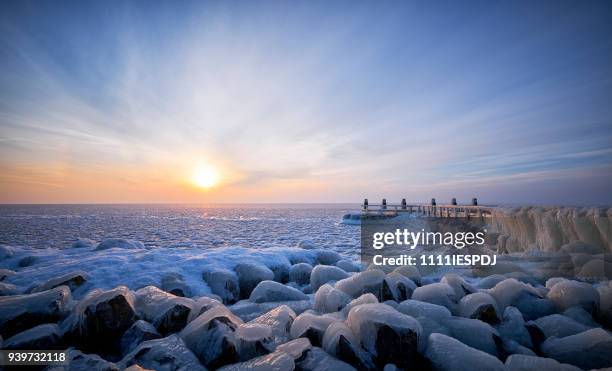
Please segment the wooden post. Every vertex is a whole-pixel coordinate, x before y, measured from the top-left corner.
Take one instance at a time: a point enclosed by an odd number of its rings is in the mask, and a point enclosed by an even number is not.
[[[407,208],[407,203],[405,198],[403,198],[401,204],[401,208],[404,210],[408,209]]]
[[[384,199],[383,197],[382,202],[381,208],[384,210],[387,208],[387,203],[385,197]]]
[[[452,198],[451,203],[453,205],[457,205],[457,201],[456,198]]]
[[[478,206],[478,203],[477,198],[473,198],[472,201],[472,205],[474,206]]]
[[[364,200],[363,207],[364,211],[367,211],[368,207],[368,200],[366,197]]]

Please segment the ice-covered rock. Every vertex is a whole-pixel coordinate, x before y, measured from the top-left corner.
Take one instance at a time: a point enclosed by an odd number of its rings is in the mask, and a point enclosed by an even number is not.
[[[320,249],[322,250],[317,250],[316,255],[317,260],[319,264],[326,265],[333,265],[337,262],[342,259],[341,255],[338,253],[332,250],[326,250]]]
[[[498,304],[498,308],[500,311],[511,305],[519,309],[525,319],[529,320],[538,318],[555,312],[555,308],[554,304],[551,300],[543,298],[539,291],[532,286],[518,281],[518,280],[511,278],[498,283],[493,289],[487,290]]]
[[[353,298],[356,298],[367,293],[371,293],[380,300],[382,300],[382,292],[383,282],[385,278],[385,274],[379,270],[372,269],[357,273],[351,276],[341,280],[336,283],[335,288],[346,293]]]
[[[105,360],[96,354],[86,354],[74,348],[67,349],[67,366],[63,367],[65,371],[78,371],[82,370],[101,371],[119,371],[120,369],[116,364]]]
[[[42,324],[15,335],[3,341],[2,345],[2,349],[29,349],[33,350],[40,349],[53,349],[57,347],[61,338],[61,334],[57,324]]]
[[[496,357],[501,354],[501,339],[497,330],[488,324],[479,320],[459,317],[451,317],[441,323],[449,329],[453,337],[459,340],[463,343],[471,347],[488,353]]]
[[[316,246],[314,242],[310,240],[302,240],[298,242],[297,247],[303,249],[316,249]]]
[[[135,305],[138,315],[143,319],[151,323],[157,330],[161,334],[165,336],[171,333],[177,332],[184,328],[187,323],[191,310],[195,307],[195,302],[190,299],[173,295],[154,286],[147,286],[135,292]]]
[[[280,344],[286,342],[290,337],[290,330],[293,322],[296,317],[296,313],[292,309],[285,305],[281,305],[262,315],[249,322],[249,323],[269,326],[271,328],[272,342],[274,344]]]
[[[311,313],[305,312],[296,317],[292,324],[290,332],[292,338],[296,339],[301,337],[308,338],[313,346],[320,346],[322,343],[322,339],[326,329],[329,325],[337,320],[328,316],[319,316]]]
[[[237,352],[235,331],[242,322],[242,320],[233,314],[225,306],[215,306],[202,314],[192,321],[181,331],[180,336],[188,347],[206,367],[214,369],[230,363],[234,363],[238,361],[238,352]]]
[[[95,249],[97,251],[109,249],[113,248],[130,249],[146,249],[143,243],[139,241],[126,239],[114,238],[109,238],[111,239],[106,239],[99,243]]]
[[[322,348],[328,353],[360,370],[372,370],[376,369],[371,355],[363,350],[360,345],[359,341],[355,335],[345,323],[337,321],[330,324],[325,331],[322,342]]]
[[[598,327],[599,325],[594,320],[591,314],[586,311],[582,307],[578,306],[574,306],[567,309],[562,313],[563,315],[571,318],[575,321],[589,327]],[[600,296],[601,298],[601,293]]]
[[[612,367],[612,335],[608,332],[600,328],[594,328],[581,333],[561,338],[553,337],[547,339],[541,346],[543,354],[562,363],[568,363],[579,367],[583,369],[595,369],[599,368]]]
[[[591,285],[587,283],[570,280],[564,280],[555,284],[551,287],[547,297],[554,302],[561,311],[573,306],[580,306],[588,312],[596,315],[599,311],[600,299],[598,291]]]
[[[421,277],[421,275],[417,267],[415,266],[406,265],[402,265],[394,269],[394,273],[395,272],[399,273],[410,279],[418,285],[420,285]]]
[[[536,353],[529,348],[523,346],[515,341],[511,339],[502,339],[502,343],[501,347],[502,349],[501,353],[502,359],[508,355],[518,354],[530,356],[536,356]]]
[[[479,292],[465,295],[459,302],[457,311],[460,316],[468,318],[477,319],[492,324],[499,322],[500,316],[495,299],[490,294],[483,292]]]
[[[183,276],[180,274],[175,272],[171,272],[166,274],[162,277],[161,282],[160,288],[165,291],[177,296],[184,297],[191,297],[192,295],[191,289],[189,287],[185,282]]]
[[[3,282],[0,282],[0,296],[7,296],[16,295],[20,294],[18,289],[15,285]]]
[[[22,268],[31,266],[35,264],[38,260],[38,257],[30,255],[26,256],[25,256],[19,259],[18,264],[18,266]]]
[[[362,267],[358,264],[350,260],[346,259],[341,259],[335,263],[335,265],[346,272],[360,272]]]
[[[517,354],[513,354],[507,358],[505,364],[507,371],[531,371],[535,370],[544,371],[581,371],[581,369],[572,365],[566,364],[562,364],[553,359],[541,357]]]
[[[251,293],[249,300],[256,303],[272,302],[293,301],[306,300],[307,296],[302,292],[296,289],[277,282],[268,280],[260,282]]]
[[[502,338],[512,340],[523,346],[531,348],[533,346],[529,332],[525,325],[524,318],[518,309],[512,306],[507,306],[504,312],[502,321],[497,328],[499,333]]]
[[[272,328],[267,325],[255,323],[240,324],[236,331],[236,347],[238,354],[239,361],[245,361],[268,353],[274,348],[273,339]]]
[[[338,312],[344,307],[351,301],[351,297],[345,293],[341,291],[336,289],[329,284],[325,284],[316,291],[315,297],[315,302],[314,309],[321,313],[327,313]]]
[[[244,321],[250,321],[280,306],[284,305],[290,308],[298,315],[313,308],[314,302],[313,298],[310,297],[305,300],[278,302],[257,303],[247,300],[243,300],[231,306],[231,311],[238,316]]]
[[[14,256],[14,251],[12,247],[4,245],[0,245],[0,261],[10,258]]]
[[[70,246],[73,248],[91,248],[93,249],[95,245],[96,247],[96,242],[90,239],[84,238],[77,238],[73,244]]]
[[[34,287],[31,291],[33,293],[45,291],[56,287],[64,285],[69,287],[73,291],[77,289],[83,285],[89,278],[88,273],[81,271],[75,271],[63,275],[58,277],[52,278],[48,280],[44,283],[38,286]]]
[[[422,329],[422,333],[419,339],[418,351],[423,354],[427,346],[427,341],[429,337],[432,333],[440,333],[448,336],[452,336],[451,331],[443,325],[432,319],[428,317],[414,317],[420,324]]]
[[[397,272],[392,272],[387,274],[384,280],[383,287],[383,298],[387,299],[391,299],[398,302],[409,299],[417,286],[414,282],[405,276]]]
[[[68,318],[61,324],[62,329],[72,341],[77,342],[88,349],[103,350],[107,349],[111,350],[115,348],[121,336],[137,319],[136,311],[134,305],[134,295],[126,286],[119,286],[106,292],[98,289],[90,291],[75,307]]]
[[[490,289],[496,286],[498,283],[503,281],[509,278],[501,274],[494,274],[489,276],[488,276],[481,279],[477,284],[479,288],[484,289]]]
[[[212,292],[220,297],[224,304],[230,304],[236,302],[239,298],[239,285],[237,277],[233,271],[218,269],[216,270],[210,270],[203,272],[203,278],[210,288]]]
[[[207,369],[202,366],[195,355],[190,351],[180,337],[175,334],[164,338],[145,341],[124,357],[118,364],[122,369],[136,364],[145,369],[158,370],[197,370],[204,371]]]
[[[364,304],[375,304],[379,302],[377,298],[372,294],[370,293],[366,293],[351,301],[342,309],[342,313],[344,316],[348,315],[349,311],[354,307]]]
[[[290,262],[286,259],[281,259],[279,260],[275,260],[267,263],[268,268],[274,273],[274,281],[279,282],[284,284],[289,282],[289,277],[291,266]]]
[[[153,325],[143,320],[139,320],[134,322],[131,327],[127,329],[121,338],[120,343],[122,354],[125,355],[130,352],[134,349],[141,343],[145,341],[161,338],[161,335],[157,331]]]
[[[464,344],[460,341],[448,336],[438,333],[434,333],[429,336],[426,356],[432,364],[433,370],[440,371],[472,371],[476,368],[480,370],[495,371],[505,371],[504,364],[497,358],[489,354]]]
[[[422,332],[419,322],[412,317],[399,312],[391,307],[383,304],[363,304],[350,309],[346,322],[348,326],[355,335],[364,349],[371,354],[376,365],[381,367],[390,362],[402,368],[407,368],[416,360],[418,340]]]
[[[248,298],[253,290],[260,282],[274,279],[274,273],[266,266],[248,262],[246,263],[239,263],[235,268],[236,273],[237,273],[240,290],[240,298]]]
[[[303,337],[292,340],[280,345],[276,349],[277,351],[286,353],[295,359],[299,358],[308,350],[312,348],[312,346],[309,339]]]
[[[470,284],[466,282],[463,278],[456,274],[451,273],[443,276],[440,282],[448,285],[454,290],[455,294],[455,300],[459,300],[466,295],[468,295],[476,292],[478,290]]]
[[[350,365],[330,355],[319,347],[313,347],[307,350],[303,356],[296,360],[296,367],[298,370],[309,371],[356,371],[356,369]]]
[[[292,265],[290,272],[290,280],[299,284],[302,285],[308,284],[310,282],[310,278],[313,268],[310,264],[306,263],[300,263]]]
[[[566,316],[559,314],[554,314],[535,319],[533,322],[544,334],[546,338],[553,336],[559,337],[559,338],[577,334],[590,329],[590,327],[584,325]]]
[[[215,306],[224,306],[221,302],[220,298],[214,298],[203,296],[205,297],[201,297],[194,301],[193,308],[190,313],[187,322],[190,322],[201,314]]]
[[[448,308],[444,306],[416,300],[408,299],[399,304],[397,308],[398,311],[407,315],[414,317],[427,317],[439,322],[451,317],[451,313]]]
[[[229,365],[219,368],[219,371],[279,371],[294,370],[295,366],[294,357],[293,357],[286,353],[281,351],[275,351],[277,352],[262,356],[243,362]]]
[[[71,301],[71,293],[69,288],[65,286],[61,286],[50,290],[33,294],[0,297],[0,334],[4,339],[35,326],[46,323],[57,322],[67,315]]]
[[[426,302],[443,306],[447,308],[452,312],[454,311],[457,304],[457,300],[455,292],[452,287],[444,283],[433,283],[416,288],[412,295],[412,299],[415,300]]]
[[[0,281],[2,281],[8,277],[15,275],[16,272],[12,270],[8,269],[0,269]]]
[[[323,285],[330,282],[335,282],[343,279],[349,276],[345,271],[335,266],[325,265],[316,265],[312,270],[310,278],[310,283],[313,291],[316,291]]]

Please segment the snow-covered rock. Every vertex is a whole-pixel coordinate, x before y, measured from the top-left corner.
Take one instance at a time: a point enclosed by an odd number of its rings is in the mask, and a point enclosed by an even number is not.
[[[139,241],[134,240],[114,238],[109,238],[111,239],[106,239],[99,243],[95,249],[97,251],[109,249],[113,248],[130,249],[146,249],[143,243]]]
[[[386,275],[383,286],[383,297],[386,299],[390,299],[399,302],[409,299],[417,286],[414,282],[405,276],[399,273],[394,271]]]
[[[316,291],[323,285],[330,282],[335,282],[343,279],[349,277],[348,273],[341,269],[335,266],[325,265],[318,265],[313,268],[310,276],[310,280],[311,288]]]
[[[336,282],[335,288],[346,293],[353,298],[356,298],[367,293],[371,293],[380,300],[382,300],[382,294],[383,282],[385,278],[385,274],[379,270],[372,269],[357,273],[351,276]]]
[[[419,322],[412,317],[399,312],[391,307],[384,304],[363,304],[350,309],[346,322],[348,326],[355,335],[364,349],[371,354],[376,365],[382,367],[388,363],[392,363],[400,367],[407,368],[417,357],[418,340],[422,332]]]
[[[293,321],[290,332],[292,338],[296,339],[301,337],[308,338],[313,346],[321,346],[324,333],[328,326],[338,320],[328,316],[320,316],[306,312],[301,314]]]
[[[137,314],[143,319],[151,323],[157,330],[161,334],[165,336],[171,333],[178,332],[186,326],[191,311],[195,306],[195,302],[190,299],[173,295],[154,286],[147,286],[135,292],[135,306]]]
[[[464,344],[460,341],[448,336],[442,334],[434,333],[429,336],[426,357],[430,360],[433,370],[440,371],[472,371],[476,368],[480,370],[495,371],[505,371],[504,364],[497,358],[489,354]]]
[[[566,364],[562,364],[553,359],[549,358],[525,355],[517,354],[513,354],[507,358],[505,364],[507,371],[531,371],[535,370],[544,371],[581,371],[581,369],[572,365]]]
[[[121,338],[120,343],[122,354],[125,355],[133,350],[141,343],[145,341],[157,339],[161,338],[161,336],[157,331],[153,325],[143,320],[139,320],[134,322],[131,327],[127,330],[125,332]]]
[[[225,306],[215,306],[202,314],[192,321],[181,331],[180,336],[188,347],[198,358],[202,364],[208,368],[217,368],[227,364],[234,363],[238,361],[235,332],[239,325],[242,324],[242,320],[233,314]]]
[[[171,272],[162,276],[160,288],[165,291],[177,296],[184,297],[191,297],[192,295],[191,289],[189,287],[185,282],[183,276],[180,274],[175,272]]]
[[[253,290],[260,282],[274,279],[274,274],[271,269],[263,265],[248,262],[246,263],[239,263],[235,268],[236,273],[237,273],[240,290],[240,298],[248,298]]]
[[[595,369],[599,368],[612,367],[612,335],[608,332],[600,328],[594,328],[578,334],[561,338],[553,337],[547,339],[541,346],[543,354],[562,363],[568,363],[579,367],[583,369]]]
[[[308,284],[310,282],[310,278],[313,268],[310,264],[306,263],[300,263],[292,265],[289,273],[290,277],[290,281],[292,281],[302,285]]]
[[[272,302],[293,301],[306,300],[307,296],[302,292],[296,289],[277,282],[268,280],[260,282],[251,293],[249,300],[256,303]]]
[[[316,291],[315,297],[315,302],[314,309],[321,313],[327,313],[338,312],[343,308],[351,301],[351,297],[345,293],[341,291],[336,289],[329,284],[325,284]]]
[[[234,272],[227,270],[218,269],[214,270],[208,270],[203,273],[203,277],[213,293],[221,298],[224,304],[230,304],[236,302],[239,298],[239,285],[237,277]]]
[[[587,283],[570,280],[564,280],[555,284],[551,287],[547,297],[554,302],[557,307],[561,310],[564,310],[573,306],[580,306],[588,312],[594,314],[599,312],[600,299],[598,291],[591,285]]]
[[[85,283],[89,278],[88,273],[81,271],[75,271],[63,275],[58,277],[52,278],[48,280],[44,283],[38,286],[34,287],[31,291],[33,293],[45,291],[56,287],[64,285],[69,287],[73,291],[77,289]]]
[[[463,297],[459,302],[457,311],[460,316],[468,318],[477,319],[492,324],[499,322],[500,316],[495,299],[489,294],[485,292],[476,292],[478,293],[469,294]]]
[[[56,324],[42,324],[15,335],[3,341],[2,345],[2,349],[54,349],[59,343],[61,336],[59,328]]]
[[[20,295],[0,297],[0,335],[5,338],[12,336],[18,333],[38,325],[46,323],[57,322],[67,315],[71,301],[71,293],[69,288],[65,286],[61,286],[50,290],[33,294]]]
[[[412,295],[412,299],[429,303],[443,306],[447,308],[452,312],[454,311],[457,304],[457,300],[455,292],[452,287],[444,283],[433,283],[416,288]]]
[[[158,370],[197,370],[204,371],[207,369],[202,366],[195,355],[189,350],[181,338],[176,335],[172,335],[165,338],[145,341],[124,357],[118,364],[122,369],[136,364],[145,369]]]
[[[286,342],[290,337],[290,330],[293,322],[296,317],[296,313],[292,309],[285,305],[281,305],[268,312],[250,321],[249,323],[269,326],[271,329],[272,343],[277,345]]]

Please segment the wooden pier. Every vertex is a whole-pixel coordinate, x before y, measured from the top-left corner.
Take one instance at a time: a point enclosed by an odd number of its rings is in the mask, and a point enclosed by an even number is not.
[[[430,204],[407,204],[405,198],[398,204],[388,204],[385,198],[380,204],[370,204],[366,198],[361,206],[362,215],[369,216],[395,216],[401,213],[415,213],[428,216],[447,218],[480,218],[491,217],[493,211],[493,207],[482,206],[478,205],[477,199],[473,197],[471,205],[458,205],[454,197],[450,204],[437,204],[435,199],[432,199]]]

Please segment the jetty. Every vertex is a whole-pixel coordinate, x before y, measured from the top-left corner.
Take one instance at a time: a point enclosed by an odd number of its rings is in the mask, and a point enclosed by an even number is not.
[[[456,198],[452,199],[450,204],[437,204],[436,199],[432,198],[430,203],[426,204],[407,204],[406,199],[402,199],[401,203],[397,204],[387,203],[387,199],[383,198],[381,204],[370,204],[367,197],[361,206],[361,214],[365,217],[391,217],[399,215],[401,213],[414,213],[432,217],[449,218],[482,218],[491,217],[493,212],[494,207],[478,205],[477,198],[473,198],[471,204],[467,205],[458,205]]]

